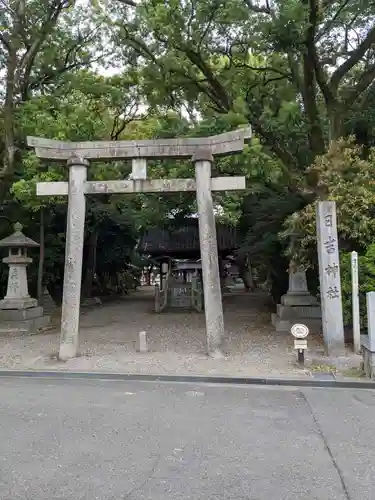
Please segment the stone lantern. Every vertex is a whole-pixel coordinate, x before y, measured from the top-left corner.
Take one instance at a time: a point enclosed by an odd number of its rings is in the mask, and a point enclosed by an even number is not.
[[[11,235],[0,241],[0,247],[4,248],[8,248],[8,256],[2,259],[4,263],[9,266],[9,271],[6,296],[0,302],[0,331],[12,332],[12,331],[29,333],[34,332],[49,323],[49,317],[43,315],[43,308],[39,306],[37,300],[31,297],[28,292],[27,269],[27,265],[31,263],[32,259],[27,256],[27,249],[32,248],[39,247],[38,243],[27,237],[22,232],[22,225],[17,222],[14,226],[15,232]]]

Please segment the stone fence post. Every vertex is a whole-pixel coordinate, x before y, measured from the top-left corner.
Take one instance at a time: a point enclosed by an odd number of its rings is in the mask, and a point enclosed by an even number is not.
[[[375,291],[366,293],[367,315],[368,335],[361,335],[361,344],[364,363],[364,369],[366,376],[370,378],[375,379]]]

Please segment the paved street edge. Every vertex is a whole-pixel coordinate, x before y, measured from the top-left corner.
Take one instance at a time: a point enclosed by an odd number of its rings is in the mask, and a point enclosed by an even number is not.
[[[299,379],[283,378],[261,377],[236,377],[214,376],[184,375],[161,375],[139,374],[87,372],[52,371],[32,370],[0,370],[0,378],[7,378],[71,379],[88,379],[122,381],[143,381],[158,382],[191,383],[216,384],[251,385],[282,386],[311,387],[341,388],[362,389],[375,389],[375,381],[339,380]]]

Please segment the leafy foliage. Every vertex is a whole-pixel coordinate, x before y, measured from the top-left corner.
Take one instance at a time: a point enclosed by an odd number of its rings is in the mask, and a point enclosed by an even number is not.
[[[46,235],[46,279],[51,283],[61,283],[66,207],[66,198],[36,198],[36,182],[68,179],[65,166],[38,161],[24,146],[27,134],[65,140],[110,140],[211,135],[251,124],[255,135],[242,154],[217,160],[213,175],[245,175],[249,189],[242,193],[215,193],[218,218],[239,226],[243,237],[241,252],[250,256],[267,279],[271,276],[279,291],[283,289],[286,268],[284,250],[313,268],[316,262],[314,207],[313,198],[337,200],[341,248],[363,250],[374,239],[372,166],[374,160],[375,58],[375,5],[365,0],[266,0],[197,1],[193,0],[95,0],[84,5],[73,0],[1,0],[0,23],[0,70],[5,83],[0,92],[0,198],[3,216],[22,220],[32,236],[38,238],[40,213],[45,208],[46,224],[54,232]],[[117,272],[130,260],[137,236],[143,228],[173,224],[196,212],[195,197],[185,192],[166,195],[99,196],[88,200],[86,253],[95,240],[98,245],[96,257],[106,271],[112,263]],[[150,178],[194,176],[190,161],[149,161],[148,171]],[[132,170],[128,161],[92,165],[89,170],[90,180],[126,179]],[[329,143],[352,133],[363,150],[348,142]]]
[[[367,318],[366,293],[375,290],[375,244],[371,244],[363,255],[358,256],[359,297],[360,309],[361,330],[367,330]],[[340,256],[340,266],[342,293],[343,311],[345,325],[352,325],[352,292],[351,269],[351,253],[342,253]]]
[[[330,149],[325,155],[318,157],[315,162],[308,171],[317,178],[317,185],[320,195],[318,199],[300,211],[296,212],[287,219],[283,237],[290,239],[289,253],[295,260],[307,265],[314,265],[316,261],[316,203],[320,200],[330,200],[336,202],[337,217],[340,248],[344,250],[362,250],[368,247],[375,239],[375,221],[374,217],[375,197],[375,173],[374,169],[375,151],[371,149],[368,156],[364,157],[362,149],[351,141],[342,140],[332,144]]]

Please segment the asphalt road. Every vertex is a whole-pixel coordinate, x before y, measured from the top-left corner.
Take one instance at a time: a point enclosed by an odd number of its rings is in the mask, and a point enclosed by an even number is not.
[[[110,500],[241,500],[245,499],[258,500],[360,500],[375,499],[375,392],[370,390],[312,389],[224,386],[110,381],[18,379],[0,379],[0,500]]]

